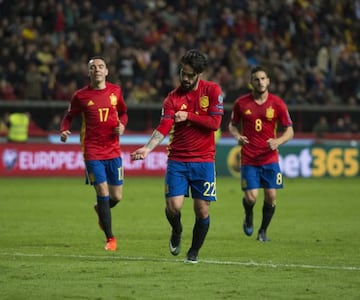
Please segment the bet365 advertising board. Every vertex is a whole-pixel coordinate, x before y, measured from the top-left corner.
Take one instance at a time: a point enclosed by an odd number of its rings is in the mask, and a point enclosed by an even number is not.
[[[360,167],[359,151],[360,147],[355,143],[350,143],[346,144],[342,143],[338,145],[284,145],[280,147],[280,165],[284,176],[289,178],[304,177],[354,177],[359,176],[359,165]],[[219,175],[230,175],[240,177],[240,146],[225,146],[219,145],[217,152],[217,170]]]

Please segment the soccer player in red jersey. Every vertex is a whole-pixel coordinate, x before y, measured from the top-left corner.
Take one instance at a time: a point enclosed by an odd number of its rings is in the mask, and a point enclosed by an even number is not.
[[[161,121],[146,144],[131,154],[133,160],[144,159],[169,133],[168,156],[168,161],[165,179],[166,217],[171,226],[172,230],[169,246],[171,254],[176,255],[180,254],[182,229],[181,216],[181,209],[184,202],[184,198],[189,196],[190,188],[195,216],[195,221],[191,246],[188,251],[185,262],[198,263],[198,253],[203,244],[208,231],[210,222],[209,211],[210,202],[216,200],[215,163],[215,132],[220,126],[223,113],[223,97],[221,89],[218,84],[200,79],[208,64],[208,60],[206,55],[196,50],[190,50],[181,58],[180,81],[180,86],[171,91],[163,102]]]
[[[263,242],[269,241],[266,232],[275,211],[276,199],[276,190],[283,187],[283,179],[279,164],[278,147],[293,138],[294,132],[292,122],[286,105],[282,99],[268,91],[270,81],[267,70],[260,66],[252,68],[251,77],[252,93],[247,94],[237,99],[234,104],[229,129],[230,133],[236,138],[241,146],[241,186],[244,193],[243,204],[245,211],[245,217],[243,225],[244,232],[247,236],[251,236],[253,232],[253,210],[258,194],[260,187],[264,192],[264,200],[262,212],[262,220],[257,239]],[[284,130],[278,135],[278,125],[281,125]]]
[[[99,225],[104,232],[106,237],[105,250],[115,251],[117,246],[116,239],[112,232],[111,214],[110,209],[116,205],[122,197],[123,171],[119,135],[123,134],[128,120],[126,103],[125,104],[120,86],[105,81],[108,74],[106,63],[103,57],[97,56],[90,59],[88,63],[88,73],[90,80],[90,84],[75,92],[71,100],[69,108],[61,122],[61,141],[65,143],[70,133],[70,128],[74,116],[81,115],[82,119],[82,126],[80,136],[81,149],[83,150],[87,176],[87,180],[94,186],[96,193],[97,201],[94,207],[99,219]]]

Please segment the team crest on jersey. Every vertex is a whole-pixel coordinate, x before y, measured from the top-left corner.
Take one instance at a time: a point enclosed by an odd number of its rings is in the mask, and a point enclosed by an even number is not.
[[[187,105],[186,104],[182,104],[180,108],[180,110],[186,110],[187,109]]]
[[[274,118],[274,109],[272,107],[268,107],[266,110],[266,117],[269,121],[270,120]]]
[[[95,104],[94,103],[93,100],[89,100],[87,104],[87,106],[91,106]]]
[[[200,108],[205,111],[208,109],[209,105],[209,100],[208,96],[204,96],[200,97]]]
[[[251,115],[252,113],[250,109],[248,109],[245,111],[245,115]]]
[[[110,102],[112,106],[116,106],[117,104],[117,98],[115,94],[113,93],[108,97],[110,98]]]

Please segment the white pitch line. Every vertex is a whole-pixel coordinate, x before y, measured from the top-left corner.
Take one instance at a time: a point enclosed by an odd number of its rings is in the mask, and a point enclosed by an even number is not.
[[[348,266],[338,266],[316,265],[294,264],[287,264],[265,263],[261,263],[253,261],[246,262],[234,261],[205,260],[199,260],[199,263],[203,264],[226,265],[250,266],[272,268],[288,268],[309,269],[332,270],[359,271],[360,271],[360,267]],[[183,262],[183,259],[170,259],[162,258],[140,257],[118,256],[113,255],[109,256],[79,255],[68,255],[56,254],[52,255],[48,254],[36,254],[14,253],[0,253],[0,256],[15,257],[51,257],[74,258],[80,259],[107,260],[140,261],[168,262],[172,263],[179,262]]]

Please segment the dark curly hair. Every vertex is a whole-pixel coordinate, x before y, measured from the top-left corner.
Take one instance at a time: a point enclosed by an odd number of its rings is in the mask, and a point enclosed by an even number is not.
[[[257,72],[261,71],[265,73],[268,78],[269,76],[269,71],[266,67],[262,66],[254,66],[251,70],[251,75],[252,75]]]
[[[208,59],[207,55],[202,53],[197,50],[193,49],[188,51],[187,51],[185,55],[181,58],[181,64],[184,65],[190,65],[197,74],[202,73],[207,68],[208,64]]]

